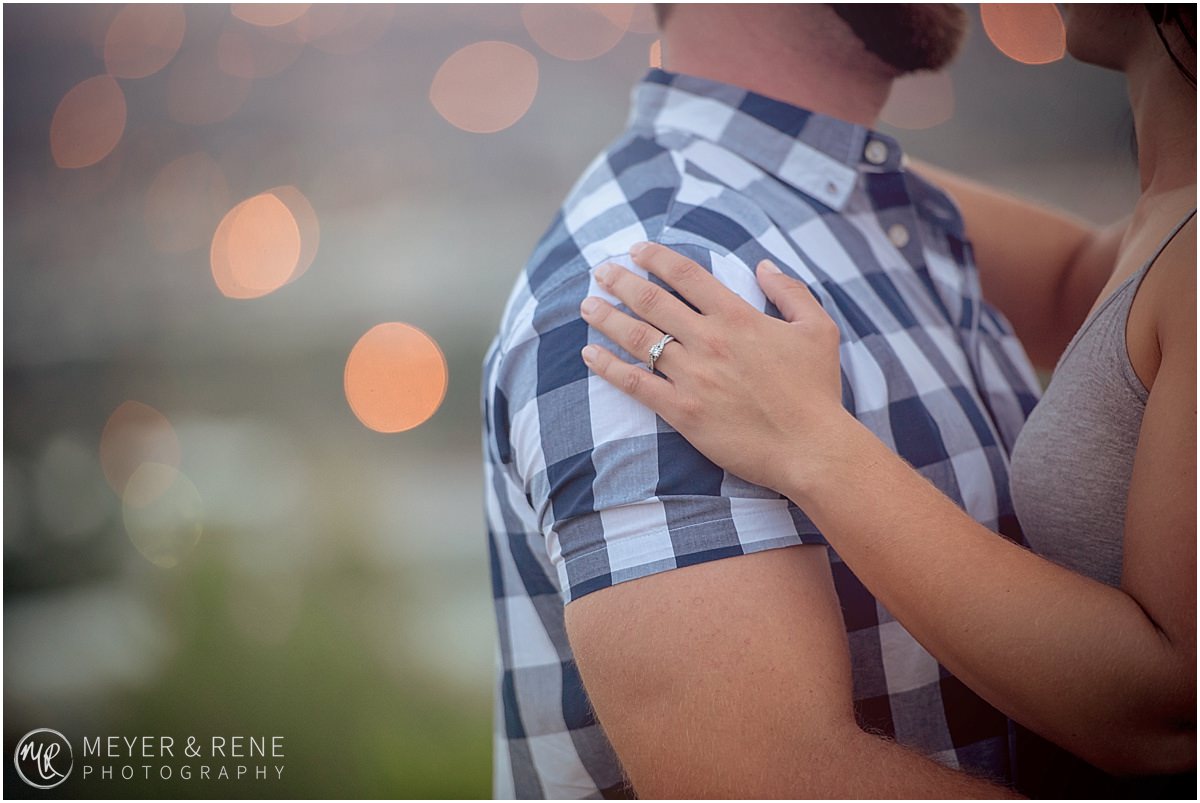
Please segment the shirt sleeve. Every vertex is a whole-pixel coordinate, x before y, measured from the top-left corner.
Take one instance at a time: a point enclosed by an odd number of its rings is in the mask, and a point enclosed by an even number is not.
[[[712,463],[652,411],[591,373],[582,361],[579,351],[589,343],[599,343],[630,362],[644,362],[644,355],[630,355],[581,320],[578,304],[589,294],[620,304],[595,283],[592,268],[609,261],[646,276],[624,253],[575,270],[551,290],[533,299],[503,358],[499,381],[509,402],[512,466],[540,528],[565,603],[614,584],[683,566],[784,546],[827,543],[811,522],[793,503],[773,491],[747,482]],[[752,269],[737,258],[691,244],[663,242],[704,266],[751,304],[777,315],[758,288]]]

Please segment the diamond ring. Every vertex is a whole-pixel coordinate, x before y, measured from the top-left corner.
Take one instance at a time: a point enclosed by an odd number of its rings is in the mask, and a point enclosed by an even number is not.
[[[648,354],[647,366],[649,370],[652,374],[655,370],[655,363],[661,356],[666,345],[675,339],[671,334],[664,334],[662,338],[654,345],[650,347]]]

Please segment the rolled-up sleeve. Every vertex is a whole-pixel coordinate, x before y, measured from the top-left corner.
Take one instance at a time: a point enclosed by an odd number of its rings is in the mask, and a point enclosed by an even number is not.
[[[680,567],[778,547],[827,543],[809,519],[785,497],[728,473],[707,459],[653,412],[587,370],[579,354],[584,345],[598,342],[633,363],[645,358],[627,354],[579,318],[579,303],[590,294],[618,303],[595,283],[591,269],[605,261],[615,262],[645,276],[624,254],[576,270],[550,291],[533,300],[522,331],[513,334],[501,365],[500,382],[509,405],[512,467],[539,524],[565,602],[618,583]],[[699,247],[668,243],[708,269],[759,309],[765,306],[749,267],[732,258]]]

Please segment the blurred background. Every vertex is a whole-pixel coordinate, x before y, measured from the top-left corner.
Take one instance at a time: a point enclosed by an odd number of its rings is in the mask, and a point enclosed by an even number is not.
[[[287,765],[281,781],[71,780],[49,793],[73,796],[487,797],[490,793],[493,627],[483,520],[478,417],[480,365],[514,278],[580,170],[624,125],[630,88],[659,54],[649,5],[6,5],[4,9],[4,733],[6,756],[26,730],[49,726],[70,735],[284,735]],[[1053,5],[973,7],[966,51],[948,73],[904,79],[885,109],[884,126],[914,155],[1106,223],[1126,213],[1136,193],[1131,120],[1120,76],[1062,59],[1062,27]],[[5,759],[5,793],[26,792]]]

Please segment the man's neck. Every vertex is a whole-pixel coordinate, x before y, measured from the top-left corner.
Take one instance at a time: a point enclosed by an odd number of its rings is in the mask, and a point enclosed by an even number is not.
[[[897,72],[868,51],[856,37],[847,36],[845,26],[825,4],[799,7],[809,16],[799,25],[797,6],[748,5],[732,9],[724,5],[694,5],[672,16],[663,37],[665,69],[727,83],[822,114],[869,127],[873,126],[888,95]]]
[[[1173,63],[1162,55],[1160,42],[1156,39],[1131,58],[1126,69],[1127,82],[1137,140],[1140,182],[1143,196],[1154,196],[1196,183],[1196,91],[1189,85]]]

